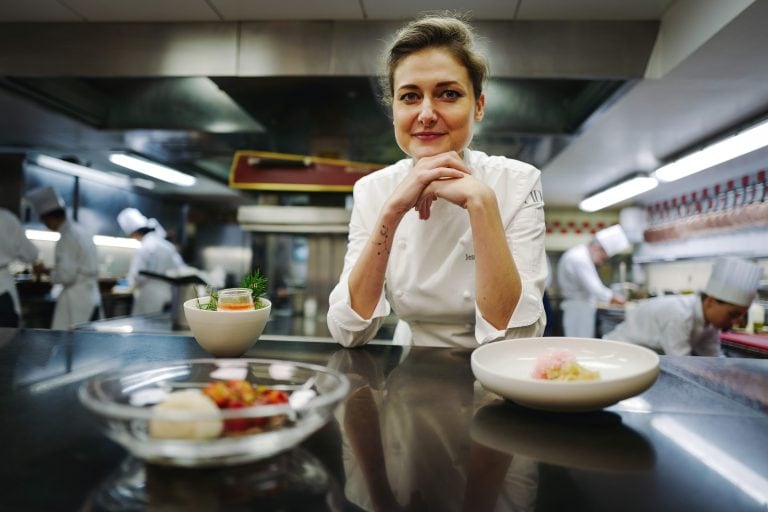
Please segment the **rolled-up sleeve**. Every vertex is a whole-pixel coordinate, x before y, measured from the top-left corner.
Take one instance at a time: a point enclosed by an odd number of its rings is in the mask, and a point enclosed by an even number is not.
[[[507,241],[521,279],[522,288],[520,298],[506,328],[501,330],[495,328],[483,318],[476,304],[475,308],[476,314],[475,335],[477,342],[481,344],[504,338],[528,336],[540,336],[543,332],[546,321],[543,312],[543,304],[542,300],[546,278],[548,274],[544,241],[545,235],[544,203],[542,197],[540,180],[537,179],[524,203],[505,228]]]

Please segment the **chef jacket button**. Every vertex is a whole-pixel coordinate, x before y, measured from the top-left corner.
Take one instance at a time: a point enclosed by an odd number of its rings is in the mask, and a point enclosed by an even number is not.
[[[463,298],[466,300],[468,300],[472,298],[470,291],[466,290],[463,293]]]
[[[398,298],[402,297],[404,294],[403,290],[397,290],[395,294]]]
[[[399,246],[399,247],[401,250],[405,250],[407,245],[408,244],[404,241],[400,241]]]

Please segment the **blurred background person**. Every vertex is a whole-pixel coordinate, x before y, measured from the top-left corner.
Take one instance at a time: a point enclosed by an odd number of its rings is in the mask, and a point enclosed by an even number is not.
[[[67,217],[64,202],[53,187],[44,187],[32,191],[25,198],[32,205],[43,223],[49,230],[59,232],[61,237],[56,244],[54,254],[54,265],[52,269],[37,264],[34,272],[50,274],[51,283],[61,285],[63,288],[56,301],[51,328],[57,330],[68,330],[78,324],[99,319],[101,300],[98,284],[98,253],[92,237],[81,225]]]
[[[155,219],[148,219],[138,210],[134,208],[125,208],[118,214],[117,221],[123,231],[129,236],[141,242],[141,246],[134,254],[127,277],[128,283],[133,289],[133,300],[132,314],[136,315],[162,312],[170,305],[172,294],[172,286],[169,282],[143,275],[139,272],[144,271],[165,275],[172,271],[177,270],[185,266],[181,257],[173,244],[164,238],[163,231],[157,232],[159,225]]]
[[[0,327],[16,327],[20,326],[21,307],[15,281],[9,270],[10,263],[16,260],[31,264],[38,258],[38,249],[25,236],[24,229],[19,220],[13,213],[6,209],[0,208],[0,253]]]
[[[663,296],[644,300],[626,311],[626,318],[615,329],[604,335],[604,339],[630,342],[643,345],[664,354],[673,355],[721,356],[720,331],[730,328],[741,321],[755,298],[762,274],[762,267],[743,259],[730,257],[716,260],[706,286],[700,294],[675,295]]]
[[[611,257],[627,249],[630,244],[621,226],[617,224],[596,233],[595,238],[587,244],[581,244],[566,251],[559,260],[557,270],[557,278],[562,298],[561,309],[564,335],[570,337],[581,337],[594,338],[597,302],[623,304],[626,299],[613,293],[611,289],[603,284],[597,272],[596,266],[601,265]]]

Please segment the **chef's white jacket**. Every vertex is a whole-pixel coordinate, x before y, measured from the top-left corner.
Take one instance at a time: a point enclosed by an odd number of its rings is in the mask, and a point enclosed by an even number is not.
[[[586,244],[581,244],[566,251],[558,261],[557,278],[562,300],[561,305],[564,334],[570,337],[586,337],[590,338],[595,336],[595,325],[596,305],[598,301],[609,302],[613,295],[612,291],[602,283],[590,255]]]
[[[132,314],[137,315],[161,312],[165,304],[171,301],[172,292],[171,284],[161,280],[141,275],[139,271],[146,271],[161,274],[166,274],[173,270],[181,268],[184,264],[174,245],[155,232],[149,232],[142,238],[140,246],[133,256],[127,277],[129,284],[134,287],[134,299]]]
[[[667,355],[722,356],[719,329],[705,322],[703,314],[701,295],[696,294],[692,295],[673,295],[647,299],[639,302],[635,305],[626,309],[625,320],[613,330],[602,337],[606,339],[631,342],[642,345]]]
[[[20,315],[20,304],[14,278],[10,273],[8,267],[11,262],[18,260],[28,263],[33,263],[38,255],[38,248],[26,238],[23,227],[17,217],[6,209],[0,208],[0,264],[0,294],[9,293],[12,299],[15,312]]]
[[[86,322],[90,320],[95,308],[100,306],[101,300],[98,285],[98,253],[91,234],[76,222],[67,219],[59,230],[61,236],[55,247],[55,262],[51,274],[51,282],[63,285],[63,289],[57,300],[52,321],[52,329],[61,330],[68,330],[77,324]]]
[[[383,291],[370,320],[362,318],[350,306],[348,276],[374,229],[382,207],[413,166],[413,161],[407,158],[356,181],[347,250],[340,280],[330,295],[327,321],[330,332],[336,341],[345,346],[355,346],[367,343],[374,337],[384,319],[393,308],[400,321],[395,334],[395,343],[422,345],[475,347],[479,344],[498,339],[541,335],[546,321],[541,303],[547,270],[544,243],[545,227],[540,172],[528,164],[502,157],[466,150],[464,158],[474,176],[490,186],[496,193],[506,237],[522,281],[521,297],[506,329],[498,330],[482,317],[475,300],[475,269],[473,241],[468,212],[444,200],[432,203],[430,220],[420,220],[415,209],[405,214],[394,236]]]

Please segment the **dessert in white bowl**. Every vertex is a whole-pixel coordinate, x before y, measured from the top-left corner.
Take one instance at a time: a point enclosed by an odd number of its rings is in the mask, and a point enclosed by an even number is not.
[[[193,335],[202,348],[217,357],[238,357],[242,355],[253,346],[261,335],[268,320],[271,310],[271,302],[266,298],[257,298],[256,309],[244,310],[211,310],[203,309],[210,301],[210,296],[198,298],[184,302],[184,312]]]

